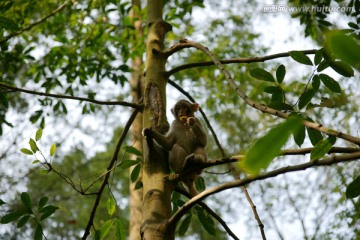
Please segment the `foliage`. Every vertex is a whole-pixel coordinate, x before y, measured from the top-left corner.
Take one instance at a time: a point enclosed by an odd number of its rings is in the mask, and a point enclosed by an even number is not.
[[[133,27],[138,23],[147,31],[146,24],[130,16],[131,9],[146,20],[146,8],[132,7],[131,1],[100,0],[92,1],[21,1],[2,0],[0,4],[0,131],[6,141],[15,129],[21,132],[21,139],[36,132],[35,136],[27,139],[28,145],[20,147],[9,157],[0,153],[0,161],[20,159],[26,171],[27,192],[21,193],[21,206],[2,216],[1,223],[13,223],[33,230],[35,239],[40,239],[45,231],[53,238],[75,238],[85,229],[95,200],[89,196],[102,196],[98,192],[106,175],[110,176],[92,224],[94,239],[125,239],[128,229],[128,182],[136,183],[135,189],[142,189],[141,175],[144,155],[128,141],[122,144],[121,152],[114,157],[119,131],[110,132],[124,124],[129,111],[113,105],[129,101],[130,89],[134,91],[135,87],[128,81],[135,71],[143,72],[147,69],[133,69],[130,62],[137,57],[144,58],[145,38]],[[245,159],[238,164],[245,178],[251,173],[251,177],[279,168],[311,161],[316,162],[330,158],[334,147],[354,148],[354,143],[341,139],[343,133],[348,132],[355,136],[359,121],[358,86],[359,54],[360,1],[289,1],[289,7],[313,7],[316,11],[298,11],[291,14],[293,18],[299,18],[306,35],[315,40],[321,47],[310,52],[294,50],[262,60],[260,56],[265,56],[269,46],[262,45],[261,35],[252,28],[257,22],[254,10],[259,8],[259,3],[228,0],[227,4],[217,1],[166,0],[164,4],[164,19],[173,26],[173,32],[168,34],[165,43],[170,46],[185,37],[199,40],[219,59],[233,59],[235,64],[226,64],[226,68],[239,88],[256,104],[247,106],[229,85],[228,79],[214,65],[203,67],[194,66],[209,60],[205,55],[191,48],[181,50],[168,58],[166,73],[182,92],[199,102],[224,149],[219,149],[215,140],[209,136],[208,154],[210,159],[224,158],[232,154],[245,153]],[[287,222],[302,222],[304,238],[339,238],[345,236],[341,231],[350,219],[349,228],[353,238],[360,236],[356,227],[359,221],[359,172],[349,162],[329,170],[316,169],[305,175],[297,175],[292,179],[275,179],[249,185],[259,206],[246,209],[248,203],[233,201],[233,195],[213,195],[211,207],[222,213],[222,217],[233,214],[233,219],[240,219],[234,209],[241,209],[241,219],[254,219],[250,210],[258,209],[265,226],[279,232],[279,238],[283,238],[275,223],[290,209],[296,213]],[[179,236],[187,235],[202,239],[224,239],[227,234],[222,229],[217,219],[202,207],[195,205],[181,217],[176,229]],[[220,166],[204,172],[196,183],[196,188],[201,191],[233,181],[226,166]],[[309,159],[290,160],[281,156],[284,148],[312,146]],[[340,31],[326,31],[338,27],[326,6],[352,7],[340,16],[349,27]],[[172,196],[173,213],[181,210],[189,200],[174,192]],[[95,140],[92,146],[79,144],[75,138],[79,136],[90,136]],[[175,88],[169,86],[168,103],[178,98]],[[336,219],[329,228],[323,229],[327,222],[321,222],[323,209],[325,218]],[[108,163],[117,157],[122,158],[109,170]],[[29,196],[40,200],[36,211]],[[286,114],[290,117],[283,122],[278,119],[279,114]],[[320,220],[309,227],[310,216]],[[98,99],[119,100],[114,101],[97,104]],[[273,109],[277,114],[265,114],[267,109]],[[97,121],[102,128],[90,129]],[[313,206],[311,214],[301,214],[309,210],[307,206]],[[12,236],[24,237],[26,233],[20,232]],[[31,167],[26,158],[31,156],[33,163]],[[305,122],[316,125],[312,127],[301,125]],[[321,130],[323,126],[328,127],[328,134]],[[47,204],[48,199],[60,208]],[[195,65],[184,67],[183,63],[191,63]],[[339,134],[331,135],[333,127]],[[255,232],[254,227],[249,226],[249,232]],[[316,180],[307,185],[315,174]],[[316,206],[316,199],[324,205]],[[7,177],[0,180],[8,184]],[[39,177],[39,167],[43,174]],[[43,191],[47,197],[41,197]]]
[[[44,220],[48,218],[57,211],[59,207],[53,205],[47,204],[48,200],[48,197],[42,197],[39,201],[36,208],[33,207],[32,200],[27,192],[21,192],[21,201],[22,205],[16,209],[13,210],[2,217],[0,221],[1,224],[7,224],[11,222],[14,222],[18,220],[17,224],[17,228],[23,228],[29,221],[29,220],[33,222],[35,226],[34,236],[34,240],[39,240],[43,239],[43,230]],[[0,199],[1,205],[6,203]]]

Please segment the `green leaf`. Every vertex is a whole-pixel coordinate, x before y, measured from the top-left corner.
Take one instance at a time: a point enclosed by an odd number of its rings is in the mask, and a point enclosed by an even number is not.
[[[52,205],[48,205],[44,207],[40,210],[39,209],[39,213],[43,213],[42,214],[40,218],[41,221],[47,218],[56,212],[56,211],[60,208]]]
[[[141,189],[143,185],[141,180],[138,180],[135,185],[134,190],[136,190]]]
[[[32,204],[29,194],[26,192],[22,192],[21,195],[21,200],[23,204],[27,209],[31,214],[32,212]]]
[[[184,236],[185,234],[188,229],[191,222],[192,215],[191,214],[187,214],[183,221],[181,223],[178,229],[178,232],[179,236]]]
[[[315,65],[319,65],[323,57],[323,49],[319,49],[321,50],[316,51],[314,58],[314,61]]]
[[[319,77],[320,79],[327,88],[333,92],[337,93],[341,93],[341,88],[338,82],[337,82],[331,77],[325,74],[320,74]]]
[[[5,2],[7,4],[2,5],[0,9],[0,12],[4,13],[5,12],[9,10],[12,6],[14,3],[15,2],[11,1],[7,3]]]
[[[277,93],[278,93],[282,94],[283,92],[282,88],[279,86],[269,86],[265,88],[264,91],[264,92],[272,94]]]
[[[311,65],[312,67],[313,64],[309,57],[304,53],[300,51],[293,51],[289,52],[290,57],[296,61],[302,64],[309,65]]]
[[[305,135],[305,126],[301,125],[300,124],[299,128],[294,129],[293,134],[294,140],[296,144],[300,147],[304,142],[306,133]]]
[[[140,151],[135,148],[131,146],[127,146],[125,147],[124,147],[126,152],[139,156],[142,156],[142,153]]]
[[[326,60],[324,60],[321,62],[320,63],[317,67],[317,71],[320,72],[324,70],[330,66],[329,62]]]
[[[39,128],[36,133],[35,140],[38,141],[41,139],[42,135],[42,128]]]
[[[316,144],[311,152],[310,159],[313,160],[321,159],[323,157],[330,151],[334,143],[333,143],[331,139],[328,138],[320,141]]]
[[[116,207],[116,205],[115,201],[113,197],[109,197],[107,201],[107,206],[106,204],[107,210],[109,215],[112,216],[115,211]]]
[[[122,219],[116,219],[115,222],[115,234],[116,240],[126,240],[125,231],[124,226],[123,228],[123,224],[121,220]]]
[[[36,140],[34,140],[31,138],[30,137],[29,144],[31,149],[33,153],[35,153],[39,150],[35,141]]]
[[[28,155],[33,155],[33,152],[30,150],[25,148],[21,148],[20,151],[25,154]]]
[[[173,191],[171,199],[173,208],[172,211],[173,209],[173,213],[174,213],[178,210],[179,206],[178,207],[178,202],[180,199],[180,194],[178,192],[174,191]]]
[[[41,110],[37,111],[30,117],[30,119],[31,123],[33,124],[37,122],[38,120],[42,115],[43,111]]]
[[[61,105],[62,107],[63,113],[67,114],[67,112],[68,112],[65,104],[61,101]]]
[[[353,180],[355,181],[353,181],[347,186],[346,193],[346,197],[349,198],[354,198],[359,196],[360,194],[360,176],[358,176],[358,177]]]
[[[33,164],[37,164],[35,163],[41,162],[37,159],[36,159],[31,163]]]
[[[0,91],[0,103],[6,108],[10,107],[9,106],[8,100],[7,100],[6,96],[2,93]]]
[[[48,205],[44,207],[39,210],[39,213],[44,213],[50,211],[55,211],[59,209],[59,207],[52,205]]]
[[[299,101],[298,105],[299,109],[301,109],[305,107],[311,100],[315,94],[315,90],[313,89],[309,89],[303,93],[300,98]]]
[[[123,160],[121,164],[120,165],[121,168],[124,169],[130,168],[130,167],[134,165],[139,164],[139,161],[133,160]]]
[[[43,230],[42,226],[40,225],[42,224],[38,224],[36,228],[34,236],[34,240],[42,240]]]
[[[314,146],[323,139],[323,138],[322,134],[318,131],[311,128],[306,127],[308,135],[313,146]]]
[[[30,218],[30,215],[26,215],[21,218],[20,219],[17,225],[17,228],[20,228],[24,226]]]
[[[5,224],[15,221],[20,217],[24,215],[24,211],[19,210],[17,211],[11,212],[3,216],[0,221],[1,224]]]
[[[254,78],[255,78],[259,80],[271,82],[275,82],[275,80],[271,73],[263,69],[259,68],[255,68],[250,70],[250,75]]]
[[[138,179],[141,168],[141,165],[139,164],[136,166],[135,166],[131,173],[131,174],[130,178],[132,182],[134,182]]]
[[[205,229],[208,233],[214,236],[216,235],[216,231],[214,227],[214,222],[211,217],[207,216],[204,212],[203,209],[199,208],[199,210],[197,212],[197,216],[199,220]]]
[[[38,207],[38,211],[39,211],[45,206],[48,201],[48,197],[45,196],[43,197],[39,200]]]
[[[317,91],[319,89],[320,85],[320,79],[318,75],[314,75],[312,79],[312,86],[315,91]]]
[[[56,151],[56,144],[55,143],[51,145],[50,150],[50,156],[54,156],[54,155]]]
[[[7,30],[14,31],[18,31],[19,29],[19,28],[16,22],[11,19],[1,16],[0,17],[0,28],[3,28]]]
[[[350,77],[354,76],[354,71],[351,66],[346,63],[342,61],[332,61],[334,62],[330,62],[330,67],[335,71],[341,75],[346,77]]]
[[[104,239],[108,234],[113,223],[113,220],[111,219],[109,220],[107,220],[101,227],[99,231],[100,235],[100,240]]]
[[[271,101],[269,105],[268,103],[268,107],[273,108],[277,110],[288,110],[292,111],[294,110],[293,107],[288,104],[285,103],[280,101],[272,101],[272,103]]]
[[[276,72],[276,78],[278,83],[282,83],[284,79],[286,73],[286,69],[284,65],[281,64],[277,69]]]
[[[360,44],[356,41],[354,37],[350,36],[347,35],[339,31],[332,31],[327,34],[325,44],[325,48],[328,54],[330,55],[334,54],[335,56],[336,57],[346,62],[352,66],[360,70],[360,54],[359,56],[360,48]]]
[[[201,177],[198,177],[195,181],[195,186],[196,190],[198,190],[200,192],[204,191],[206,187],[205,185],[205,181],[204,181],[203,177],[199,176]]]
[[[279,155],[281,147],[286,143],[292,132],[300,126],[302,121],[300,117],[288,118],[285,122],[284,122],[271,129],[266,135],[257,140],[253,146],[249,150],[246,154],[245,159],[239,163],[241,169],[252,174],[257,175],[260,171],[268,166],[275,157]]]

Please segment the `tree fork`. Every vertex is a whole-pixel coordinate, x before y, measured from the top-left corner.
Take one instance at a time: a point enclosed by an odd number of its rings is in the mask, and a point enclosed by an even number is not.
[[[165,72],[166,57],[162,53],[164,50],[164,41],[166,33],[171,30],[171,25],[162,20],[162,12],[163,2],[159,0],[148,0],[147,5],[148,16],[147,23],[148,28],[146,46],[146,66],[144,99],[143,126],[146,128],[153,127],[163,133],[167,131],[169,127],[166,117],[166,86],[167,80]],[[154,148],[149,148],[147,142],[143,139],[144,160],[143,169],[143,219],[141,229],[141,238],[154,240],[159,239],[174,239],[174,229],[169,232],[167,223],[172,214],[171,207],[171,193],[172,188],[167,176],[169,173],[169,168],[167,160]]]

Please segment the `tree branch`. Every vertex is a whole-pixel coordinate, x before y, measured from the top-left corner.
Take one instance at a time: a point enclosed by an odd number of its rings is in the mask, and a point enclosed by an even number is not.
[[[290,149],[282,150],[280,154],[283,155],[303,155],[311,153],[311,151],[315,148],[304,148],[302,149]],[[332,147],[330,151],[327,153],[352,153],[359,152],[360,150],[360,148],[356,148],[338,147]]]
[[[122,132],[115,149],[114,153],[110,162],[107,168],[107,172],[101,185],[97,194],[87,225],[84,233],[82,237],[83,240],[87,238],[90,233],[90,229],[93,224],[93,220],[94,220],[98,205],[99,205],[102,194],[105,188],[108,184],[108,180],[110,176],[111,172],[110,170],[111,170],[117,161],[121,146],[124,141],[129,130],[135,118],[139,111],[138,109],[135,109],[131,115]]]
[[[198,43],[192,42],[188,40],[182,40],[186,43],[191,44],[195,48],[202,51],[209,56],[219,69],[225,76],[228,83],[233,90],[235,90],[238,95],[250,106],[265,113],[266,113],[286,119],[290,116],[287,113],[271,108],[259,103],[252,100],[237,86],[229,72],[225,69],[222,63],[218,60],[216,58],[213,53],[209,51],[209,49]],[[360,146],[360,138],[355,137],[332,129],[329,129],[320,124],[304,120],[303,123],[305,126],[319,131],[324,133],[330,136],[334,136],[348,141],[356,144]]]
[[[115,105],[128,106],[136,109],[140,109],[142,105],[140,104],[131,103],[123,101],[101,101],[93,99],[81,97],[71,96],[70,95],[54,94],[42,92],[39,92],[22,88],[15,87],[7,85],[0,83],[0,87],[7,89],[12,90],[12,92],[21,92],[29,94],[43,96],[57,98],[64,99],[77,100],[82,101],[89,102],[100,105]]]
[[[333,156],[326,158],[322,160],[317,160],[297,165],[284,167],[268,172],[255,176],[251,176],[246,178],[230,182],[211,188],[199,194],[191,199],[187,202],[170,218],[168,223],[171,224],[178,221],[190,208],[207,197],[216,193],[229,189],[237,187],[244,186],[250,183],[255,181],[262,180],[275,177],[279,175],[291,172],[300,171],[310,168],[318,166],[327,166],[339,163],[352,161],[360,159],[360,152],[355,152],[355,153],[338,156]]]
[[[274,54],[266,56],[260,57],[237,58],[228,59],[224,60],[220,60],[220,63],[224,64],[241,63],[246,63],[263,62],[274,59],[286,57],[290,57],[289,52],[284,52],[282,53]],[[184,70],[197,67],[210,66],[214,65],[216,64],[212,61],[207,61],[203,62],[198,62],[181,65],[172,69],[166,73],[168,77],[173,75],[178,72]],[[181,42],[176,44],[168,50],[163,53],[170,56],[170,55],[182,49],[192,47],[193,45],[187,42]],[[313,50],[298,50],[306,54],[314,54],[319,50],[315,49],[311,49]],[[181,40],[184,41],[189,41],[187,40]]]
[[[28,26],[20,30],[21,31],[14,32],[10,34],[4,38],[0,40],[0,44],[1,44],[16,36],[21,34],[26,31],[27,31],[45,21],[49,18],[54,15],[58,12],[65,8],[65,6],[71,1],[65,1],[65,2],[52,12],[48,15],[36,22],[31,24]]]

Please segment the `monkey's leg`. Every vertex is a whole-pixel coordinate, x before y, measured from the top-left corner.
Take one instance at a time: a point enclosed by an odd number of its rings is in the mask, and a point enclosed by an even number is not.
[[[189,155],[185,158],[184,167],[183,165],[183,170],[188,168],[193,167],[207,161],[207,156],[204,148],[202,147],[196,147],[194,153]],[[199,173],[197,174],[199,174],[203,171],[199,171]]]
[[[207,160],[207,155],[204,147],[197,147],[196,149],[195,147],[194,154],[194,161],[197,162],[206,162]]]
[[[172,169],[177,173],[180,173],[182,170],[184,165],[184,161],[187,155],[185,149],[178,144],[175,144],[170,152],[169,157],[169,164]]]

